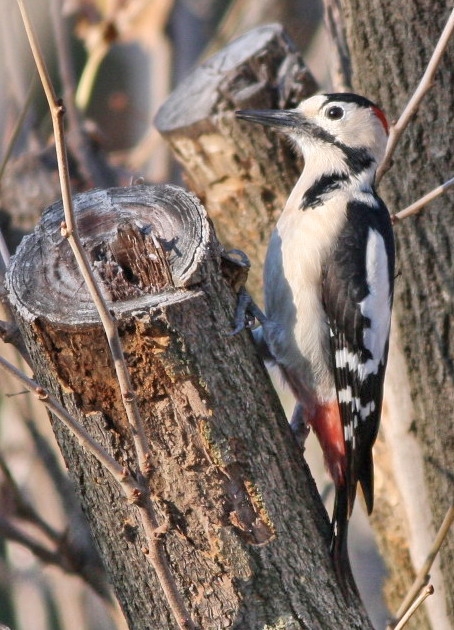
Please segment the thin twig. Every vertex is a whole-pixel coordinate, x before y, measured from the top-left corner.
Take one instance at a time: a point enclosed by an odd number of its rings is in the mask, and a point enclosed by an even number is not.
[[[27,92],[24,103],[11,135],[4,155],[0,165],[0,180],[3,178],[4,171],[14,148],[17,139],[21,130],[30,105],[32,101],[33,93],[36,86],[36,73],[34,73]]]
[[[49,549],[24,532],[8,520],[1,516],[0,517],[0,533],[1,537],[18,543],[30,550],[36,557],[46,564],[56,565],[59,566],[67,571],[68,567],[64,565],[62,557],[60,553]]]
[[[391,126],[388,142],[384,159],[377,171],[376,180],[377,184],[385,173],[389,170],[394,152],[401,136],[408,125],[412,117],[418,109],[423,98],[432,87],[435,74],[454,30],[454,8],[438,41],[431,58],[420,82],[401,115],[396,123]]]
[[[114,317],[111,313],[93,274],[88,257],[82,245],[78,232],[72,200],[67,155],[64,134],[63,116],[65,111],[62,102],[57,100],[38,42],[24,5],[23,0],[17,0],[34,58],[51,113],[53,125],[65,221],[62,225],[62,237],[67,238],[92,298],[98,312],[107,337],[115,368],[127,417],[132,429],[132,435],[140,467],[145,466],[148,447],[144,430],[123,352],[117,326]]]
[[[48,392],[6,360],[0,356],[0,367],[19,381],[30,391],[34,392],[38,398],[53,414],[59,418],[78,440],[81,445],[98,460],[120,485],[128,499],[138,507],[148,546],[144,551],[147,558],[155,570],[166,598],[179,626],[183,630],[195,630],[196,626],[188,613],[182,597],[177,587],[167,559],[158,523],[146,484],[143,479],[137,483],[88,433]],[[50,555],[48,562],[55,563]]]
[[[87,60],[83,69],[76,92],[75,101],[78,108],[83,112],[87,109],[92,94],[95,81],[101,64],[108,52],[110,47],[107,41],[103,38],[101,34],[95,46],[90,49],[87,48]]]
[[[0,453],[0,468],[7,483],[14,501],[14,513],[20,518],[34,525],[39,529],[53,542],[58,543],[61,539],[62,535],[46,521],[45,521],[26,498],[18,486],[6,462]]]
[[[186,610],[183,600],[175,584],[174,578],[170,570],[161,538],[155,534],[159,529],[158,524],[148,490],[145,485],[136,482],[88,433],[48,392],[2,357],[0,357],[0,367],[19,381],[30,391],[34,392],[38,398],[72,433],[83,447],[97,459],[119,484],[128,499],[138,507],[147,540],[149,547],[146,551],[146,555],[158,575],[159,580],[171,608],[179,624],[182,629],[195,630],[195,626]],[[35,549],[33,541],[20,540],[11,533],[8,537],[22,543],[33,551],[43,561],[54,564],[58,564],[57,555],[43,548]]]
[[[402,629],[420,606],[422,605],[426,598],[434,593],[434,589],[433,585],[427,585],[415,600],[412,605],[394,628],[394,630],[402,630]]]
[[[435,188],[431,191],[404,209],[393,215],[392,219],[395,223],[407,217],[417,213],[421,210],[429,203],[449,190],[454,187],[454,178],[452,178],[443,184]]]
[[[176,621],[181,629],[195,630],[196,626],[189,615],[170,568],[162,542],[156,535],[158,527],[146,482],[149,464],[148,458],[149,452],[143,423],[139,413],[136,397],[133,391],[116,324],[96,282],[77,230],[70,188],[67,156],[63,125],[64,108],[62,102],[57,101],[47,68],[26,10],[22,0],[17,0],[30,44],[52,116],[65,220],[61,230],[63,236],[67,238],[98,312],[107,337],[134,443],[140,472],[136,483],[132,490],[132,500],[138,507],[150,551],[147,556],[156,573]],[[124,470],[119,476],[119,464],[109,456],[57,402],[52,400],[43,388],[36,389],[37,384],[27,379],[29,388],[30,384],[43,402],[73,430],[81,443],[86,442],[89,452],[99,454],[98,460],[111,472],[123,488],[131,489],[131,479]],[[9,363],[8,370],[12,369],[14,374],[18,371]],[[56,411],[48,405],[50,399],[54,408],[57,403]],[[0,365],[6,363],[1,358]]]
[[[82,561],[84,553],[68,537],[66,531],[60,532],[55,529],[46,521],[40,515],[20,490],[5,461],[0,454],[0,468],[6,480],[14,502],[14,507],[12,511],[11,520],[4,516],[0,516],[0,535],[4,538],[16,542],[29,549],[38,559],[47,564],[57,565],[63,570],[72,574],[76,574],[84,580],[103,600],[110,610],[114,609],[106,587],[93,571],[91,566],[87,566],[87,562]],[[31,524],[44,534],[53,545],[52,549],[39,542],[21,529],[14,521],[18,519]]]
[[[131,488],[131,482],[125,479],[125,472],[118,462],[105,451],[90,435],[64,408],[58,401],[36,382],[28,377],[21,371],[4,358],[0,356],[0,367],[17,380],[28,390],[36,394],[37,398],[65,425],[78,440],[80,444],[102,464],[123,487]]]
[[[167,529],[166,525],[159,528],[155,515],[154,508],[148,492],[144,497],[141,507],[142,515],[142,521],[145,531],[149,533],[147,540],[149,546],[149,550],[144,550],[150,562],[158,575],[161,587],[181,629],[188,630],[196,630],[196,626],[188,613],[184,602],[178,588],[176,588],[175,579],[170,568],[163,542],[164,533]]]
[[[409,591],[406,596],[395,616],[395,621],[399,622],[400,620],[410,607],[415,598],[422,588],[429,581],[429,572],[443,542],[454,520],[454,506],[450,506],[438,531],[431,548]]]
[[[91,566],[89,571],[80,561],[80,554],[77,554],[77,550],[70,547],[64,539],[64,535],[60,535],[60,539],[54,542],[59,544],[51,549],[21,529],[17,524],[0,515],[0,536],[6,540],[18,543],[29,550],[33,555],[46,565],[53,565],[58,567],[65,572],[72,575],[77,575],[82,579],[100,596],[110,612],[114,612],[109,592],[97,578],[98,577]]]

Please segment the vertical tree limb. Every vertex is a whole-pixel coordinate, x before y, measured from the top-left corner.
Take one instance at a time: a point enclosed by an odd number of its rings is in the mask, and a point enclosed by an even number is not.
[[[221,252],[204,211],[194,198],[173,187],[139,187],[98,191],[76,197],[76,215],[84,246],[109,305],[115,314],[145,427],[150,454],[148,461],[149,485],[158,518],[165,525],[156,532],[162,542],[178,587],[195,622],[205,629],[228,627],[262,628],[269,624],[287,628],[368,628],[368,621],[355,598],[347,606],[336,583],[328,551],[329,522],[269,381],[247,333],[229,337],[234,315],[236,296],[220,274]],[[41,225],[21,245],[8,275],[11,299],[34,364],[37,380],[49,389],[121,466],[133,474],[138,465],[110,353],[96,313],[66,240],[60,234],[62,207],[57,203],[45,213]],[[151,552],[135,505],[127,505],[118,487],[100,465],[54,417],[54,430],[101,550],[113,584],[131,628],[137,630],[175,626],[146,556]],[[161,265],[168,261],[172,282]],[[163,249],[165,260],[156,253],[157,243]]]
[[[405,440],[395,441],[390,454],[407,472],[404,478],[395,478],[395,485],[402,494],[399,503],[408,516],[401,523],[406,530],[412,564],[417,568],[422,564],[451,500],[454,463],[454,437],[451,420],[454,412],[454,379],[452,339],[453,315],[450,283],[454,234],[451,217],[452,195],[448,192],[419,215],[396,223],[397,265],[400,272],[396,281],[395,326],[407,379],[407,389],[396,390],[395,402],[403,395],[412,402],[412,414],[404,420],[398,407],[392,409],[393,427],[402,431]],[[452,9],[434,1],[409,3],[400,0],[371,5],[366,13],[358,0],[344,0],[343,5],[353,70],[354,88],[382,104],[390,118],[399,116],[423,75]],[[426,98],[400,141],[393,158],[393,167],[382,180],[380,189],[391,211],[396,211],[452,177],[452,130],[454,103],[454,91],[451,79],[451,60],[453,45],[452,40],[435,75],[430,98]],[[454,561],[454,532],[445,539],[438,561],[432,571],[436,593],[425,604],[429,619],[423,617],[419,609],[408,628],[451,628],[454,622],[454,596],[451,586]],[[391,578],[388,590],[389,607],[395,611],[413,579],[411,564],[404,561],[403,548],[397,545],[393,559],[388,555]],[[421,470],[422,483],[409,494],[401,482],[407,478],[407,486],[414,481]],[[404,448],[410,438],[416,444],[419,457]],[[390,367],[396,358],[391,347]],[[420,503],[423,496],[429,497],[422,509]]]

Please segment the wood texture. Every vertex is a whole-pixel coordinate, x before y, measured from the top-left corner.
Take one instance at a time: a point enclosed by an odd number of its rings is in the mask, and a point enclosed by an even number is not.
[[[408,420],[406,431],[420,450],[425,484],[402,498],[406,503],[407,523],[401,522],[406,530],[413,561],[418,569],[427,550],[421,541],[421,521],[429,521],[431,537],[438,528],[453,498],[454,462],[454,434],[452,420],[454,412],[453,309],[452,255],[454,244],[454,224],[452,220],[453,193],[449,193],[432,204],[419,215],[405,220],[396,226],[398,278],[396,282],[396,324],[409,384],[414,416]],[[382,104],[391,119],[398,116],[421,77],[452,8],[436,1],[376,0],[368,4],[367,12],[358,0],[342,0],[352,63],[354,88]],[[380,190],[392,211],[398,211],[452,176],[453,160],[454,85],[452,80],[454,44],[451,43],[437,73],[435,84],[400,143],[392,169],[382,182]],[[452,586],[454,559],[454,531],[451,531],[441,550],[436,593],[429,601],[430,627],[447,629],[454,625],[454,593]],[[394,555],[389,556],[392,581],[388,588],[390,606],[395,609],[410,580],[406,563],[402,561],[402,546],[397,544]],[[403,439],[395,443],[394,460],[407,463],[407,477],[418,472],[405,450]],[[429,621],[419,617],[409,623],[408,628],[429,628]],[[428,494],[428,503],[422,508],[417,504],[423,492]]]
[[[387,587],[389,610],[396,611],[414,575],[414,567],[419,568],[452,497],[454,377],[452,358],[452,260],[453,226],[449,213],[453,197],[452,192],[416,218],[408,219],[396,227],[399,276],[396,283],[396,312],[389,372],[394,380],[387,385],[389,399],[377,452],[376,507],[372,518],[391,572]],[[230,110],[245,107],[263,108],[295,105],[278,98],[280,84],[295,62],[280,62],[280,81],[270,71],[256,72],[257,60],[273,58],[261,48],[274,50],[274,40],[287,41],[274,26],[254,31],[199,68],[171,97],[159,114],[156,125],[169,140],[186,171],[188,184],[202,195],[225,243],[242,248],[250,255],[253,265],[248,285],[256,296],[260,294],[259,275],[268,238],[302,164],[295,165],[291,150],[272,133],[234,122]],[[419,80],[449,13],[446,8],[435,3],[371,2],[367,12],[357,0],[345,0],[335,7],[343,12],[347,22],[338,25],[346,37],[341,43],[343,57],[350,55],[347,74],[355,90],[382,104],[391,118],[398,115]],[[454,87],[451,80],[450,48],[438,74],[438,83],[401,143],[394,166],[379,188],[392,211],[398,210],[451,176],[453,158],[451,136]],[[453,622],[452,590],[449,577],[454,565],[452,532],[441,554],[441,567],[435,566],[431,578],[436,581],[437,594],[428,601],[432,621],[422,612],[409,625],[415,628],[448,628]],[[237,46],[246,51],[235,68],[228,67],[229,89],[221,91],[224,54],[231,49],[237,55]],[[284,81],[287,90],[297,90],[303,85],[291,71]],[[281,52],[295,60],[293,46],[285,44]],[[212,144],[205,142],[209,130],[214,135]],[[299,91],[297,100],[310,95]],[[206,145],[222,149],[206,151]]]
[[[255,293],[261,284],[261,274],[268,236],[278,217],[302,166],[301,162],[297,163],[287,143],[275,134],[246,123],[239,123],[233,118],[236,109],[293,107],[304,98],[314,93],[317,86],[281,25],[275,24],[257,28],[234,41],[195,70],[172,94],[159,111],[155,123],[158,129],[169,142],[176,157],[183,166],[188,186],[201,199],[216,227],[218,237],[225,246],[242,249],[254,262],[250,274],[250,285]]]
[[[248,332],[230,336],[237,297],[222,275],[222,252],[203,208],[194,197],[173,186],[138,187],[89,192],[75,198],[79,229],[99,281],[117,320],[150,447],[150,489],[163,529],[166,550],[176,582],[196,623],[205,630],[224,628],[300,628],[329,630],[341,627],[363,629],[371,627],[357,600],[346,605],[335,579],[328,552],[329,524],[315,487]],[[104,448],[134,475],[138,465],[105,337],[61,232],[62,208],[57,203],[46,211],[40,224],[21,244],[8,275],[10,298],[34,364],[37,380],[52,392]],[[117,484],[53,417],[53,428],[130,628],[141,630],[176,627],[146,556],[143,532],[135,506],[127,504]]]

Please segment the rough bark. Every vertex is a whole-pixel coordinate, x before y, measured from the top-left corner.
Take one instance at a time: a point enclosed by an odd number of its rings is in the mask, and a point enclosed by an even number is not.
[[[419,568],[452,497],[452,441],[453,372],[450,346],[452,314],[449,279],[453,229],[447,212],[440,210],[449,206],[451,194],[416,219],[409,219],[396,227],[399,272],[396,291],[396,317],[390,356],[383,428],[377,447],[376,507],[373,518],[391,574],[387,587],[389,608],[396,611],[413,577],[413,565]],[[162,108],[156,125],[169,138],[187,173],[188,183],[199,191],[203,189],[206,203],[225,242],[237,242],[251,257],[259,271],[269,234],[297,175],[291,150],[274,136],[252,126],[237,126],[230,117],[231,108],[292,106],[276,96],[269,98],[279,88],[273,74],[253,72],[256,57],[268,59],[261,48],[274,40],[263,37],[272,30],[259,29],[247,35],[249,57],[245,72],[242,64],[229,68],[229,90],[218,90],[222,84],[221,63],[245,43],[242,37],[198,69]],[[366,13],[358,2],[344,2],[344,10],[348,9],[347,40],[342,39],[342,56],[347,55],[346,40],[351,42],[355,89],[383,104],[392,117],[400,111],[422,73],[448,13],[443,7],[421,9],[420,3],[373,3]],[[439,75],[440,88],[401,144],[394,168],[379,189],[394,212],[452,175],[452,149],[447,131],[452,117],[452,85],[449,81],[449,51]],[[432,627],[447,627],[452,616],[452,590],[446,580],[452,565],[452,533],[441,554],[441,567],[436,563],[431,575],[438,594],[428,602]],[[221,147],[228,146],[229,161],[218,160],[214,171],[212,154],[195,144],[199,134],[203,139],[208,128]],[[222,204],[223,214],[210,195],[213,184],[230,184],[235,199]],[[421,153],[434,160],[434,166],[422,177]],[[423,612],[412,622],[414,628],[430,627]],[[249,285],[258,294],[256,272],[250,276]],[[216,90],[215,105],[201,106]],[[286,85],[295,87],[295,78],[290,71]],[[185,111],[169,107],[184,100]],[[250,94],[255,98],[242,103],[242,96]],[[433,133],[435,120],[439,121],[439,133]],[[281,77],[286,73],[286,64],[281,62]],[[197,99],[183,97],[196,91]],[[179,146],[190,146],[190,151],[179,151]],[[409,162],[416,167],[409,173]],[[433,9],[436,19],[429,18]]]
[[[391,575],[388,597],[392,610],[397,607],[402,593],[408,586],[410,569],[402,551],[408,546],[414,566],[418,569],[428,551],[429,542],[440,525],[453,498],[454,436],[452,421],[454,410],[453,317],[452,253],[454,244],[454,225],[452,219],[453,193],[432,204],[418,216],[404,220],[396,226],[399,277],[396,283],[395,333],[400,345],[391,350],[390,364],[394,377],[388,388],[394,400],[388,425],[384,423],[385,434],[393,439],[390,448],[396,482],[401,495],[398,507],[404,511],[406,519],[398,519],[404,535],[388,556]],[[382,0],[369,3],[366,11],[359,0],[343,0],[355,89],[382,104],[391,118],[398,116],[421,77],[452,8],[435,0]],[[454,85],[452,80],[454,44],[451,43],[437,73],[435,84],[400,143],[392,169],[382,182],[380,190],[392,211],[399,210],[452,176],[453,162],[452,134],[454,110]],[[452,588],[452,572],[454,564],[454,533],[452,529],[441,550],[440,562],[431,573],[437,593],[428,601],[429,622],[420,617],[409,623],[409,628],[451,628],[454,624],[454,592]],[[390,533],[385,531],[383,540],[391,541]]]
[[[109,304],[115,314],[149,443],[151,468],[150,489],[161,523],[166,525],[165,546],[175,580],[196,623],[205,630],[221,628],[370,628],[369,622],[355,598],[347,605],[336,583],[328,553],[329,523],[316,489],[248,333],[229,337],[236,304],[236,295],[220,271],[226,264],[206,214],[195,198],[172,186],[142,187],[90,192],[76,197],[78,224],[84,244]],[[134,474],[138,467],[105,336],[67,244],[60,234],[61,205],[50,206],[34,233],[23,240],[7,276],[10,298],[34,364],[37,380],[51,391],[105,449]],[[145,541],[136,506],[128,505],[117,483],[57,420],[50,420],[130,627],[136,630],[176,627],[144,551]]]
[[[270,228],[274,226],[302,165],[296,162],[287,144],[274,133],[268,134],[247,123],[242,124],[234,121],[235,109],[258,108],[294,107],[300,100],[314,93],[316,86],[301,58],[281,26],[275,24],[257,28],[237,39],[198,68],[174,91],[158,112],[156,123],[158,129],[170,143],[176,157],[183,165],[188,185],[201,199],[215,224],[218,235],[223,244],[243,250],[254,262],[250,275],[250,286],[256,291],[261,284],[261,274]]]

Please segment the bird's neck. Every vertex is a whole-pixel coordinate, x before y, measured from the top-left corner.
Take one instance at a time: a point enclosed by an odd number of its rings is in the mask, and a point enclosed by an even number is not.
[[[323,160],[307,156],[304,169],[287,202],[286,207],[301,210],[305,210],[321,206],[337,195],[342,194],[363,201],[367,195],[375,195],[374,186],[375,174],[377,166],[375,160],[364,159],[362,164],[359,162],[354,169],[350,168],[343,159],[330,161],[323,156]]]

